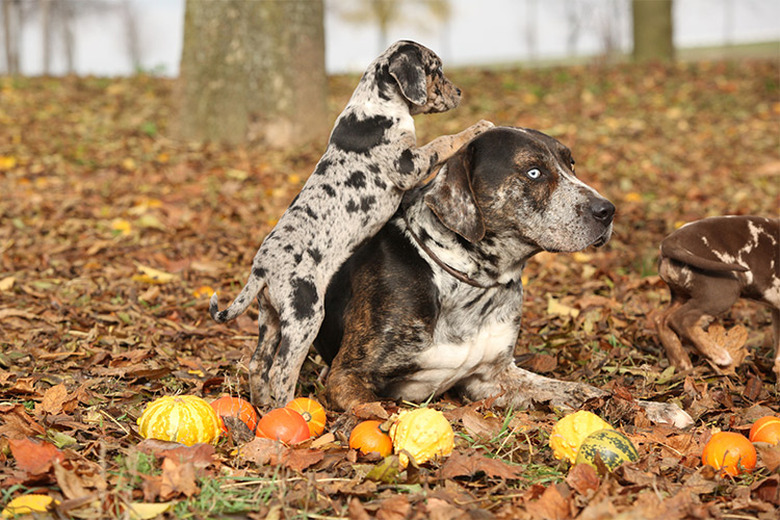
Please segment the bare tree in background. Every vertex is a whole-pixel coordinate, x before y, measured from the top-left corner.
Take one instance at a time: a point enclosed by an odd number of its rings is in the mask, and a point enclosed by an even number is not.
[[[3,29],[5,56],[6,72],[11,75],[18,74],[20,70],[20,48],[22,17],[22,6],[20,0],[2,0]]]
[[[633,50],[633,56],[636,61],[655,59],[660,60],[670,60],[674,59],[672,0],[632,0],[633,34],[634,45]]]
[[[341,18],[348,22],[359,25],[369,22],[376,23],[379,30],[377,55],[383,52],[389,45],[389,31],[392,26],[401,22],[415,24],[422,30],[430,29],[430,20],[433,19],[442,22],[448,20],[451,14],[451,6],[447,0],[355,0],[348,2],[341,1],[333,4],[333,7]],[[414,16],[415,7],[423,10],[427,16]]]
[[[188,0],[186,4],[183,48],[180,73],[181,103],[178,133],[181,138],[189,140],[211,140],[236,143],[256,137],[273,146],[293,146],[319,139],[326,141],[329,125],[326,108],[327,85],[325,72],[323,7],[322,0],[311,0],[307,2],[222,0]]]
[[[124,28],[125,45],[134,71],[139,71],[142,67],[142,55],[143,55],[141,43],[137,12],[130,0],[123,0],[120,6],[120,10]]]

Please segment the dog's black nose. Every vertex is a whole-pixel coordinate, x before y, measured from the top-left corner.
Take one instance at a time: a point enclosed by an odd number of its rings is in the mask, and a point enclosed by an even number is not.
[[[611,221],[615,212],[615,207],[609,200],[598,198],[591,201],[590,208],[592,214],[599,222],[607,223]]]

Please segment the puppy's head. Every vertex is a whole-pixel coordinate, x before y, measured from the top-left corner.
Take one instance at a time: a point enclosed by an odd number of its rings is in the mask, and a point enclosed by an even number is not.
[[[513,237],[540,249],[555,252],[574,252],[592,245],[601,246],[610,239],[615,206],[595,190],[578,179],[574,173],[574,162],[569,149],[555,139],[535,130],[498,127],[483,133],[462,148],[448,161],[435,180],[424,200],[444,225],[474,244],[488,233],[495,237]]]
[[[398,89],[408,104],[411,114],[442,112],[455,108],[460,103],[461,91],[443,74],[441,60],[433,51],[415,42],[403,40],[392,45],[383,55],[387,61],[387,69],[392,87]]]

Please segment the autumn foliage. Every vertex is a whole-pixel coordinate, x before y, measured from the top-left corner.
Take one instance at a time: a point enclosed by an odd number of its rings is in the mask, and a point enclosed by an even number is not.
[[[464,93],[462,106],[445,114],[416,117],[418,143],[458,131],[480,119],[543,130],[572,148],[577,174],[616,204],[615,236],[605,247],[574,254],[539,254],[526,267],[523,324],[515,355],[523,368],[562,379],[587,381],[611,392],[615,398],[586,405],[632,440],[640,458],[601,478],[589,465],[570,465],[555,458],[547,442],[561,410],[501,410],[489,402],[466,403],[451,394],[428,404],[442,412],[455,432],[453,454],[399,472],[396,465],[358,455],[347,447],[351,427],[364,420],[386,421],[409,406],[385,401],[345,414],[329,413],[324,434],[291,447],[265,438],[225,436],[215,445],[184,445],[140,438],[136,422],[147,404],[164,395],[196,395],[210,401],[224,394],[249,395],[246,371],[257,335],[256,309],[225,326],[208,318],[208,299],[213,289],[238,291],[257,248],[313,169],[328,139],[304,149],[272,152],[255,143],[246,147],[174,142],[171,138],[173,81],[155,78],[0,78],[0,487],[4,502],[25,494],[52,496],[57,517],[99,518],[232,517],[458,518],[466,515],[510,519],[631,517],[698,518],[772,518],[780,504],[780,446],[756,442],[756,465],[752,473],[725,477],[700,461],[705,443],[716,429],[747,434],[756,419],[780,414],[772,373],[772,343],[769,311],[741,301],[709,332],[727,338],[739,365],[723,372],[694,357],[695,369],[683,375],[670,370],[653,326],[653,315],[668,303],[669,294],[655,272],[660,240],[683,222],[720,214],[776,215],[780,202],[780,73],[777,60],[736,62],[681,63],[676,65],[594,65],[552,69],[446,70]],[[697,422],[688,432],[651,424],[633,402],[635,398],[677,401]],[[345,105],[358,78],[331,78],[331,120]],[[304,368],[297,395],[317,395],[322,362],[312,354]]]

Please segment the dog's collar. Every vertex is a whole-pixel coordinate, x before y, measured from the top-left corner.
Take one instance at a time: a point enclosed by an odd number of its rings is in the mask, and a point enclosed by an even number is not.
[[[487,285],[479,282],[470,277],[465,273],[452,267],[439,258],[419,237],[412,229],[405,214],[403,218],[406,229],[423,252],[445,271],[452,276],[462,282],[477,288],[488,289],[501,285],[497,282]]]

